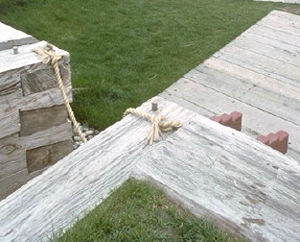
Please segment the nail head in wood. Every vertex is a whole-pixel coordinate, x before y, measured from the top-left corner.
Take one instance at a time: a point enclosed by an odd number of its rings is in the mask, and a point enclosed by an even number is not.
[[[152,111],[157,111],[158,109],[158,103],[156,102],[152,102]]]

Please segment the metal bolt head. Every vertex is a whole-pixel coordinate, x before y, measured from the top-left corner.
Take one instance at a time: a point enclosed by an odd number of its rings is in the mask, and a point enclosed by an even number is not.
[[[157,111],[158,109],[158,103],[154,102],[152,102],[152,111]]]
[[[13,49],[13,54],[15,54],[15,55],[19,53],[18,51],[18,47],[16,46],[14,46]]]

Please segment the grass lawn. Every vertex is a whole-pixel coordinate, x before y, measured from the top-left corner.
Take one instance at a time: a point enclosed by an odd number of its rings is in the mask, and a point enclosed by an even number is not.
[[[66,232],[62,237],[56,237],[52,242],[111,242],[116,242],[120,241],[125,242],[133,242],[137,241],[150,242],[156,241],[173,242],[187,242],[191,241],[204,242],[222,242],[240,242],[245,241],[227,234],[213,226],[212,223],[196,218],[187,211],[170,202],[163,193],[148,182],[133,180],[131,179],[126,182],[101,204],[88,214],[83,220],[78,221],[74,227]]]
[[[163,90],[193,68],[236,37],[273,9],[281,9],[290,6],[289,10],[299,12],[300,8],[295,5],[286,5],[277,3],[257,2],[242,0],[133,0],[40,0],[0,0],[0,21],[10,25],[32,35],[41,40],[46,40],[55,45],[70,52],[71,56],[72,80],[75,90],[73,107],[78,120],[86,122],[101,130],[120,119],[125,109],[129,107],[135,107]]]

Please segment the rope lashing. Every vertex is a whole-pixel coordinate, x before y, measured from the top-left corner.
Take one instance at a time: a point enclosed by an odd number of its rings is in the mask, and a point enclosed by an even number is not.
[[[63,100],[68,112],[70,118],[76,130],[76,131],[84,143],[85,142],[87,141],[85,137],[81,131],[75,117],[67,96],[64,89],[59,67],[59,61],[62,57],[63,56],[57,53],[56,53],[52,45],[48,43],[46,44],[48,45],[32,50],[32,51],[36,53],[41,60],[42,60],[44,64],[50,64],[52,67],[54,71],[57,83],[62,96]]]
[[[151,129],[147,137],[147,144],[152,144],[154,140],[155,141],[159,141],[162,136],[162,132],[169,132],[173,130],[175,130],[179,128],[183,125],[181,121],[176,120],[166,121],[162,115],[158,117],[142,111],[133,108],[129,108],[125,111],[123,116],[125,116],[128,114],[134,114],[149,120],[152,124]]]

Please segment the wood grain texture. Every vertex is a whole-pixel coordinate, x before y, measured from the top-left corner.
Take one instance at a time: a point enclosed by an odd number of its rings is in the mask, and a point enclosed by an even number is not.
[[[69,227],[78,219],[108,196],[113,189],[119,186],[131,176],[143,179],[150,179],[159,184],[173,197],[189,208],[197,215],[203,215],[214,219],[227,228],[233,229],[238,233],[255,241],[296,241],[299,237],[300,216],[299,191],[300,166],[297,162],[241,133],[221,125],[195,113],[163,99],[155,97],[142,105],[141,109],[150,113],[152,100],[159,103],[159,113],[170,119],[177,119],[184,122],[183,127],[173,133],[164,134],[164,140],[145,147],[145,139],[151,125],[148,121],[132,115],[127,116],[95,137],[22,187],[0,203],[0,237],[8,241],[40,241],[52,235],[53,232]]]
[[[22,170],[2,179],[0,179],[0,185],[1,183],[0,190],[0,201],[8,196],[19,188],[27,182],[33,178],[41,174],[46,170],[44,169],[28,174],[28,170],[27,169],[23,169],[25,170]]]
[[[34,149],[28,149],[26,152],[27,169],[29,173],[31,173],[42,169],[53,164],[67,155],[73,151],[72,139],[68,139],[70,140],[67,140],[52,144],[44,146],[39,147]]]
[[[136,165],[136,176],[153,180],[167,191],[171,196],[190,208],[196,215],[203,215],[218,221],[219,225],[229,228],[254,241],[299,241],[300,234],[299,230],[300,222],[300,206],[298,202],[300,198],[300,185],[298,181],[300,177],[300,166],[298,162],[262,145],[255,140],[237,131],[216,124],[201,116],[195,115],[180,129],[164,141],[147,148],[140,155],[140,161]],[[188,115],[189,111],[184,111]]]
[[[0,134],[0,139],[13,134],[20,132],[20,122],[19,111],[23,112],[36,109],[46,108],[63,104],[63,100],[57,85],[51,77],[47,82],[48,73],[52,73],[51,67],[47,64],[43,64],[41,60],[31,51],[34,49],[45,45],[47,42],[42,41],[37,43],[21,46],[18,55],[13,55],[7,50],[0,51]],[[60,61],[61,72],[66,92],[70,102],[72,102],[72,91],[70,78],[69,57],[68,53],[57,48],[58,53],[64,55]]]
[[[20,137],[17,135],[11,136],[0,140],[0,178],[4,178],[9,176],[24,169],[27,169],[26,160],[26,151],[36,149],[42,146],[47,146],[68,140],[69,140],[72,135],[72,128],[71,123],[67,122],[60,125],[26,136]],[[55,154],[55,149],[53,150],[52,155],[53,160],[56,161],[62,157],[57,157],[57,155],[60,156],[63,152],[66,156],[71,150],[70,144],[66,144],[66,146],[61,148],[61,150]]]
[[[17,72],[20,68],[29,67],[33,65],[42,65],[42,61],[41,60],[32,50],[36,49],[37,48],[43,47],[48,43],[44,41],[42,41],[32,44],[31,44],[19,46],[19,54],[16,55],[12,54],[11,50],[4,50],[0,51],[0,73],[8,73],[7,71],[12,70],[10,71],[16,70]],[[60,49],[56,47],[55,46],[55,51],[63,56],[63,59],[60,60],[60,62],[66,62],[65,58],[69,59],[69,53]]]
[[[55,106],[47,108],[41,108],[33,110],[25,111],[21,111],[20,114],[20,123],[21,127],[20,136],[25,136],[41,131],[45,130],[49,128],[57,126],[66,122],[67,122],[68,113],[66,108],[63,104],[59,106]]]
[[[32,50],[46,45],[45,41],[39,42],[30,36],[6,26],[6,27],[0,23],[0,30],[5,32],[0,37],[0,185],[0,200],[18,188],[36,175],[40,173],[37,169],[42,170],[47,166],[54,163],[72,151],[71,136],[72,138],[71,125],[67,120],[67,112],[60,92],[52,68],[49,64],[43,62]],[[59,49],[54,47],[55,51],[63,56],[59,62],[61,75],[66,92],[70,102],[72,102],[72,92],[68,52]],[[12,45],[18,46],[18,54],[13,54]]]
[[[1,101],[1,96],[5,96],[18,90],[21,89],[20,75],[14,75],[10,73],[1,73],[0,76],[0,99]]]
[[[203,63],[192,70],[159,95],[207,117],[238,111],[243,113],[242,131],[253,137],[274,133],[280,130],[284,130],[290,134],[289,147],[287,155],[300,161],[299,135],[300,129],[300,81],[300,60],[299,56],[300,50],[300,37],[299,33],[300,16],[278,11],[272,11],[271,13],[213,55]]]
[[[33,93],[41,92],[47,90],[58,87],[57,81],[52,67],[48,64],[40,64],[38,65],[32,65],[29,70],[25,73],[21,73],[21,79],[24,96],[27,96]],[[60,61],[60,72],[64,86],[70,85],[70,77],[69,58],[65,55]]]
[[[37,42],[37,40],[33,37],[20,31],[13,28],[0,22],[0,34],[1,32],[0,41],[0,51],[3,50],[12,48],[13,46],[17,46],[29,44]]]

